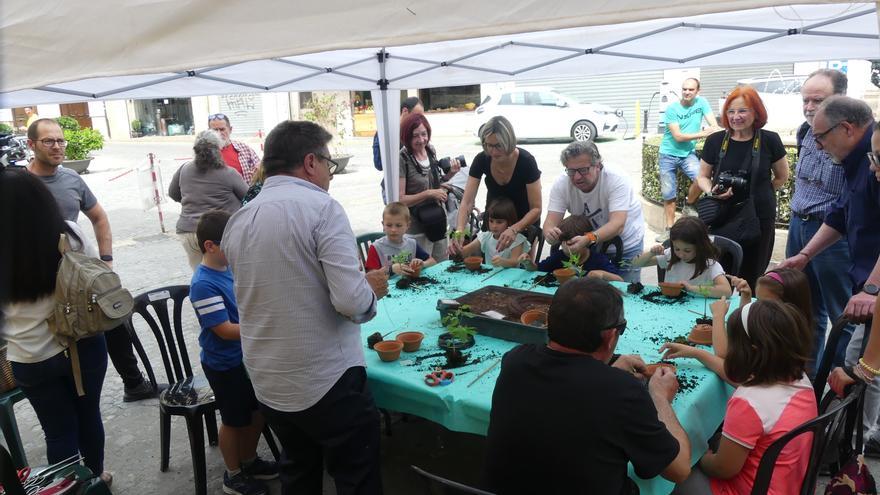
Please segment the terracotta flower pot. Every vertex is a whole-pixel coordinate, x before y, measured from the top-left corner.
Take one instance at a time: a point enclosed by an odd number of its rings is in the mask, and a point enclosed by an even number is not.
[[[655,363],[646,365],[646,370],[643,375],[648,378],[652,377],[655,373],[660,367],[665,367],[669,369],[672,373],[676,373],[677,369],[675,365],[668,363]]]
[[[547,311],[538,309],[530,309],[521,314],[520,320],[523,324],[543,328],[547,328],[547,323],[548,315]]]
[[[676,297],[680,296],[683,288],[683,285],[679,282],[660,282],[658,285],[663,295],[669,297]]]
[[[424,338],[424,334],[420,332],[409,331],[407,332],[402,332],[396,336],[396,340],[403,343],[403,352],[414,352],[419,350],[421,343]]]
[[[574,270],[570,268],[560,268],[562,269],[557,269],[552,272],[561,286],[563,284],[575,276],[576,274]]]
[[[467,268],[472,271],[476,271],[480,269],[482,264],[482,257],[476,256],[472,256],[464,259],[464,263]]]
[[[409,277],[414,279],[419,278],[420,275],[422,270],[422,265],[418,265],[418,266],[414,268],[410,265],[411,270],[412,268],[412,273]]]
[[[712,326],[708,324],[696,324],[688,336],[688,341],[696,344],[705,345],[712,345]]]
[[[379,342],[374,345],[374,350],[378,353],[381,360],[387,362],[391,362],[397,360],[400,356],[401,351],[405,345],[401,342],[395,340],[393,341],[385,341]]]

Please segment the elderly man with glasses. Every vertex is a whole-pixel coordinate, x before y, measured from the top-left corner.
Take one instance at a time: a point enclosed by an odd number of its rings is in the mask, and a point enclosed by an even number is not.
[[[34,159],[28,164],[27,170],[42,180],[54,197],[65,220],[76,222],[80,212],[84,213],[91,222],[99,249],[100,259],[112,268],[113,254],[111,227],[106,213],[82,178],[75,171],[60,166],[64,161],[67,144],[62,129],[55,120],[44,118],[35,121],[27,128],[28,146],[34,151]],[[144,379],[138,367],[128,332],[122,325],[105,333],[108,353],[114,366],[124,383],[123,401],[128,402],[155,397],[156,393],[151,384]]]
[[[218,132],[223,140],[223,147],[221,151],[224,160],[227,165],[237,171],[248,185],[252,185],[254,176],[259,165],[260,159],[256,152],[249,146],[243,142],[231,140],[230,137],[232,129],[229,119],[225,114],[219,113],[209,115],[208,120],[209,128]]]
[[[555,181],[550,192],[548,213],[543,225],[544,238],[553,246],[559,246],[561,231],[558,226],[567,211],[572,215],[585,215],[592,226],[592,230],[566,241],[571,251],[578,251],[593,244],[606,242],[619,235],[623,245],[623,261],[630,261],[643,252],[644,223],[640,201],[628,180],[621,174],[605,167],[598,149],[593,142],[572,142],[561,152],[561,161],[567,172]],[[628,282],[640,281],[640,268],[624,263],[619,274]]]

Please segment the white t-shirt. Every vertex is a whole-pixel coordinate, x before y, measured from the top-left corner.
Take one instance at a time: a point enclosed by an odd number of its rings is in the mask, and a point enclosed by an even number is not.
[[[658,255],[656,258],[657,265],[662,269],[666,270],[665,282],[682,282],[686,281],[694,285],[710,285],[714,284],[714,279],[719,275],[724,275],[725,272],[721,264],[714,260],[708,260],[706,269],[697,277],[693,277],[694,271],[694,264],[685,262],[680,260],[669,268],[668,262],[671,258],[671,248],[666,248],[663,255]]]
[[[595,187],[590,193],[584,193],[574,185],[566,174],[559,176],[551,188],[548,211],[562,213],[569,212],[573,215],[587,214],[596,214],[590,218],[594,230],[608,223],[610,212],[623,211],[627,213],[626,223],[620,236],[623,242],[623,250],[627,251],[641,247],[644,236],[644,223],[640,201],[628,180],[623,176],[605,166]]]
[[[64,347],[59,344],[49,330],[47,320],[51,313],[54,302],[53,294],[35,301],[11,303],[6,305],[3,309],[5,320],[0,331],[0,335],[8,343],[7,360],[22,363],[34,363],[43,361],[50,358],[63,351]],[[83,240],[84,246],[79,244],[74,237],[70,237],[71,246],[73,250],[83,252],[92,257],[98,257],[97,249],[84,235],[82,231],[75,222],[66,221],[78,238]]]
[[[507,248],[500,252],[497,249],[498,240],[494,238],[493,233],[488,231],[478,233],[478,238],[482,252],[485,256],[485,260],[488,264],[494,256],[498,255],[504,258],[509,258],[512,249],[520,245],[523,247],[523,252],[528,252],[531,248],[529,241],[521,234],[517,234],[513,242]]]

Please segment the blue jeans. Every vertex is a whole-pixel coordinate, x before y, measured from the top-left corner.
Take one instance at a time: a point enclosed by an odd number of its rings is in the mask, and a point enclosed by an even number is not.
[[[644,244],[642,240],[639,244],[628,249],[624,248],[623,258],[624,266],[620,267],[620,276],[628,283],[640,282],[641,278],[641,267],[634,267],[631,262],[644,252]]]
[[[106,343],[103,334],[77,341],[85,397],[78,397],[75,387],[71,363],[66,351],[38,363],[11,363],[16,382],[30,402],[36,413],[46,439],[48,461],[51,465],[78,454],[82,454],[86,466],[96,474],[103,472],[104,448],[104,430],[100,409],[100,397],[108,360]]]
[[[666,201],[674,200],[677,196],[677,177],[676,172],[679,167],[692,181],[699,174],[700,162],[695,153],[691,152],[688,156],[682,157],[664,154],[659,154],[659,168],[661,192],[662,198]]]
[[[850,251],[846,239],[842,238],[812,259],[803,270],[809,281],[815,326],[815,355],[816,363],[820,359],[824,348],[828,320],[833,322],[843,314],[846,305],[852,294],[853,285],[848,273],[850,266]],[[793,215],[790,224],[785,257],[790,257],[800,252],[823,224],[817,219],[805,221]],[[853,326],[849,325],[841,336],[833,363],[835,367],[843,365],[845,351],[853,331]]]

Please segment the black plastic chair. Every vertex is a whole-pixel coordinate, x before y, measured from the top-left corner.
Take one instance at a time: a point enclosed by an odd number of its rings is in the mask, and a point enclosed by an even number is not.
[[[371,232],[373,233],[368,233],[357,236],[356,240],[358,249],[358,253],[362,266],[366,266],[366,261],[368,256],[369,248],[373,242],[384,236],[385,234],[381,232]]]
[[[205,446],[205,430],[210,445],[217,446],[218,438],[215,413],[217,408],[213,392],[204,377],[194,375],[187,351],[182,324],[183,300],[189,296],[189,286],[180,285],[158,288],[135,297],[134,313],[140,315],[148,325],[157,341],[165,371],[170,386],[159,394],[160,426],[160,471],[168,471],[170,455],[171,416],[183,416],[186,420],[192,458],[196,494],[203,495],[207,493]],[[159,389],[153,368],[140,340],[131,317],[126,323],[133,345],[140,358],[152,385]],[[277,446],[267,425],[263,433],[276,461],[280,456]],[[172,320],[169,321],[169,305],[172,301]]]
[[[834,322],[828,334],[823,353],[820,359],[813,382],[817,400],[821,397],[826,387],[827,378],[829,376],[840,338],[844,330],[851,322],[846,317],[842,316]]]
[[[411,465],[411,469],[417,473],[422,478],[425,483],[425,493],[429,495],[438,493],[455,494],[482,495],[494,495],[493,493],[482,490],[435,475],[427,472],[417,466]]]
[[[710,238],[719,252],[719,257],[718,261],[724,269],[727,274],[738,276],[741,266],[743,258],[743,253],[741,245],[735,241],[725,237],[716,235],[710,235]],[[666,270],[657,266],[657,270],[658,282],[663,282],[665,279],[665,274]],[[670,241],[666,240],[661,244],[666,248],[670,247]]]
[[[607,255],[609,247],[614,247],[615,249],[613,257],[610,257],[611,261],[614,265],[619,267],[623,259],[623,244],[622,240],[620,236],[615,236],[607,241],[603,242],[601,247],[600,252]]]
[[[762,495],[767,493],[778,456],[790,441],[799,436],[809,432],[813,433],[808,465],[802,485],[798,491],[802,495],[812,495],[815,491],[816,482],[822,458],[835,439],[834,432],[844,424],[844,420],[848,413],[856,410],[862,403],[860,399],[865,385],[860,385],[853,388],[843,400],[835,404],[836,395],[832,390],[827,394],[820,405],[820,411],[824,411],[818,417],[803,424],[790,431],[771,444],[762,456],[751,493],[753,495]]]

